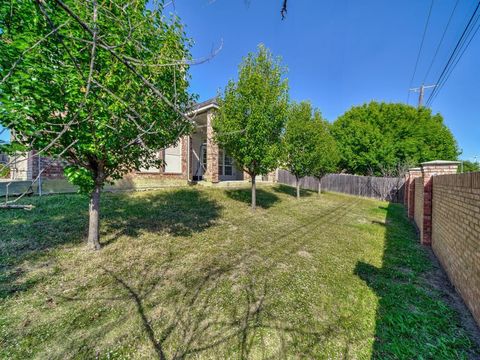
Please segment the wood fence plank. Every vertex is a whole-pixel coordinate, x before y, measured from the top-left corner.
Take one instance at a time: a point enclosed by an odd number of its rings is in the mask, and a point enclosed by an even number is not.
[[[322,180],[322,190],[337,192],[383,200],[393,202],[403,202],[404,182],[403,178],[363,176],[344,174],[328,174]],[[278,182],[290,186],[296,186],[296,182],[295,177],[286,170],[280,169],[278,172]],[[311,177],[306,177],[300,180],[300,187],[307,190],[318,191],[318,179]]]

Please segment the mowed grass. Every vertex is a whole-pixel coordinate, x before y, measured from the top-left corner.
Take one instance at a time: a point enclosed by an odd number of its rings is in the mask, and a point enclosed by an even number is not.
[[[4,211],[0,213],[0,359],[89,359],[193,358],[198,359],[279,359],[283,358],[314,359],[437,359],[478,358],[480,351],[460,325],[459,316],[444,300],[444,294],[428,282],[433,267],[425,251],[417,242],[415,231],[404,215],[403,206],[335,194],[318,195],[308,192],[297,202],[290,188],[275,186],[258,189],[259,208],[255,214],[249,210],[249,189],[228,190],[224,189],[188,188],[136,193],[105,194],[102,199],[102,251],[87,251],[84,242],[87,223],[87,199],[79,195],[63,195],[26,199],[37,207],[31,211]]]

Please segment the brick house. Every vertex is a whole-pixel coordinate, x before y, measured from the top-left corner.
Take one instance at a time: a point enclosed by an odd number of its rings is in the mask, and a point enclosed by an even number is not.
[[[212,183],[218,183],[224,181],[241,181],[249,179],[247,174],[236,166],[234,160],[217,144],[213,140],[212,120],[218,105],[214,98],[195,105],[189,115],[193,117],[196,127],[194,133],[182,137],[176,145],[159,151],[158,155],[160,159],[164,160],[165,165],[160,168],[153,168],[143,169],[127,176],[137,178],[184,180],[189,182],[204,181]],[[27,161],[23,156],[19,158],[18,165],[13,168],[12,175],[17,180],[31,180],[36,178],[43,168],[42,178],[51,179],[63,178],[63,166],[61,161],[53,161],[47,158],[40,158],[30,151]],[[259,180],[274,180],[273,172],[266,177],[259,177]]]
[[[170,178],[181,179],[191,181],[199,181],[204,180],[213,183],[224,181],[244,180],[247,176],[242,170],[237,168],[232,158],[221,149],[213,140],[213,134],[212,121],[214,113],[218,107],[215,99],[211,99],[204,102],[196,104],[189,115],[192,116],[196,125],[196,129],[192,134],[182,137],[176,145],[160,151],[159,156],[166,163],[162,169],[153,168],[147,169],[143,169],[135,174],[137,176],[159,176],[165,178]]]

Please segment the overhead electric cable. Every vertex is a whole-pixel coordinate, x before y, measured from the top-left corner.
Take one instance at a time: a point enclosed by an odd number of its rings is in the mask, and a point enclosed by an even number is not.
[[[428,76],[434,63],[442,44],[452,19],[460,0],[457,0],[453,8],[442,35],[434,54],[434,55],[423,80],[423,83],[425,83]]]
[[[473,31],[473,35],[469,37],[468,43],[464,46],[462,47],[461,52],[462,53],[457,53],[457,55],[455,59],[454,58],[454,63],[452,64],[442,80],[442,82],[440,85],[440,89],[435,93],[430,102],[430,103],[434,101],[438,94],[441,89],[448,80],[450,76],[461,59],[472,41],[476,34],[480,28],[480,23],[476,26],[475,30],[473,30],[476,24],[480,18],[480,11],[476,19],[474,24],[469,32],[469,36]],[[464,45],[466,41],[465,39],[464,43]]]
[[[480,23],[479,23],[469,40],[467,44],[463,49],[461,53],[457,58],[454,64],[452,65],[442,81],[442,83],[439,90],[437,91],[429,102],[428,105],[429,105],[435,100],[438,95],[439,92],[444,85],[448,80],[453,71],[464,54],[473,39],[480,28]]]
[[[413,73],[410,81],[409,88],[411,88],[415,77],[418,65],[423,47],[429,23],[432,10],[434,2],[434,0],[431,0],[431,2],[428,13],[427,18],[425,25],[423,34],[416,60]],[[410,92],[409,90],[408,92],[407,103],[409,102]]]
[[[436,83],[439,84],[432,92],[429,97],[427,101],[427,106],[431,105],[433,98],[437,96],[438,92],[440,91],[444,84],[448,75],[453,69],[452,64],[456,65],[463,54],[468,47],[476,33],[478,29],[473,32],[473,36],[469,39],[467,44],[468,45],[464,46],[475,25],[478,20],[477,14],[480,7],[480,1],[479,1],[473,13],[463,31],[457,43],[439,77]]]

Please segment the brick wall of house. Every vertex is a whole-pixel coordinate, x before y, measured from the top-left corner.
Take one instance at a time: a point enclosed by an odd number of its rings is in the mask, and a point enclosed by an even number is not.
[[[433,177],[432,226],[432,247],[434,252],[454,285],[464,300],[479,324],[480,324],[480,173],[467,173],[465,174],[443,175]]]
[[[423,208],[424,202],[423,198],[424,192],[423,182],[423,178],[419,177],[414,180],[415,185],[414,186],[415,195],[414,196],[414,220],[416,224],[420,234],[420,239],[424,238],[423,237]]]
[[[40,157],[33,152],[31,156],[32,166],[32,180],[36,179],[40,170],[42,179],[64,179],[64,171],[65,162],[60,160],[53,160],[52,158],[44,157]]]
[[[25,179],[29,180],[33,180],[37,178],[39,171],[42,171],[42,179],[65,179],[63,169],[67,162],[60,160],[54,160],[48,157],[40,157],[33,152],[28,153],[28,162],[24,161],[22,164],[29,164],[30,172]],[[144,171],[134,172],[126,177],[136,176],[141,179],[162,179],[185,180],[187,179],[187,169],[188,145],[189,137],[186,136],[181,139],[182,147],[182,153],[181,157],[182,165],[182,173],[165,173],[162,171]],[[39,160],[40,162],[40,168],[39,165]]]

